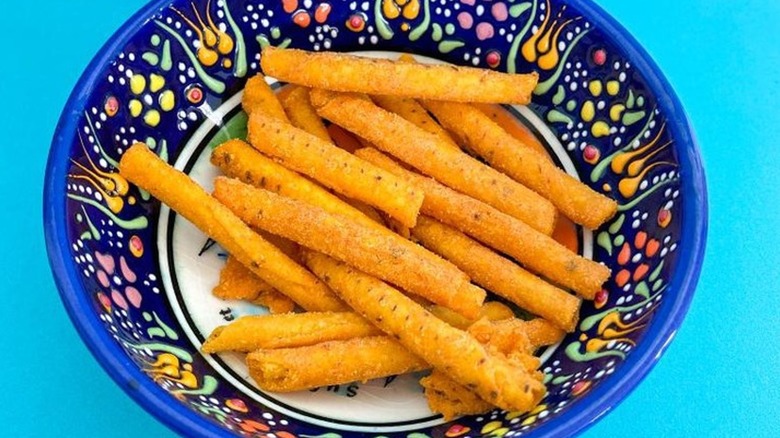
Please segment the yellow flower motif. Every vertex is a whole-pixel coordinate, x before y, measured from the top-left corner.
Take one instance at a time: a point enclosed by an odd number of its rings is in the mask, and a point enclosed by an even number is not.
[[[599,80],[594,80],[589,83],[589,90],[594,97],[599,97],[602,93],[603,89],[603,85],[601,81]]]
[[[607,89],[607,93],[611,96],[616,96],[620,91],[620,83],[617,81],[614,80],[607,82],[606,89]]]
[[[510,431],[510,429],[506,427],[503,427],[503,423],[500,421],[493,421],[484,425],[481,431],[481,434],[486,437],[495,438],[500,438]]]
[[[521,426],[529,426],[535,423],[539,420],[549,415],[549,412],[547,404],[540,404],[530,412],[529,412],[527,417],[521,422]],[[507,417],[509,420],[509,415]]]
[[[176,100],[174,93],[170,90],[165,90],[165,78],[156,74],[150,74],[148,78],[140,74],[134,74],[129,81],[129,88],[134,97],[129,101],[128,106],[131,115],[135,118],[143,116],[144,123],[151,127],[155,127],[160,124],[161,116],[160,111],[165,112],[171,112],[175,107]],[[155,99],[157,104],[155,109]]]
[[[412,20],[418,17],[420,10],[420,0],[383,0],[382,7],[383,15],[390,20],[395,19],[402,15],[406,20]]]

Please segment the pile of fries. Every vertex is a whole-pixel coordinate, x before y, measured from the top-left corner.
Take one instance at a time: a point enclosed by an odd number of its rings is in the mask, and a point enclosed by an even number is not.
[[[242,104],[249,116],[247,141],[231,140],[214,149],[210,161],[222,170],[212,195],[153,154],[146,145],[136,144],[125,152],[120,163],[121,174],[162,201],[218,242],[230,254],[213,294],[221,298],[248,300],[269,308],[271,315],[244,317],[215,330],[202,347],[203,353],[244,352],[251,376],[262,389],[281,393],[432,369],[420,382],[432,410],[448,418],[485,412],[495,407],[519,412],[532,410],[546,394],[535,350],[556,343],[576,326],[582,298],[591,301],[611,274],[605,266],[584,258],[550,237],[560,214],[587,228],[596,228],[616,214],[617,204],[558,169],[544,154],[501,128],[482,104],[527,104],[538,79],[535,74],[506,74],[472,68],[419,64],[407,55],[396,61],[267,47],[260,58],[264,73],[290,84],[277,96],[261,75],[247,81]],[[507,305],[487,299],[487,290],[537,317],[529,321],[518,319]]]

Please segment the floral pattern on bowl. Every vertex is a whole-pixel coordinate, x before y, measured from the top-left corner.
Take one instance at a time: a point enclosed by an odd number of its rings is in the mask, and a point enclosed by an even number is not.
[[[336,438],[374,431],[371,436],[439,437],[536,435],[544,432],[571,433],[582,429],[635,385],[667,343],[686,310],[700,266],[706,220],[705,193],[697,152],[679,105],[644,53],[588,2],[555,0],[482,1],[410,0],[303,1],[219,0],[192,2],[175,0],[155,2],[139,13],[95,61],[72,98],[56,135],[47,177],[47,236],[50,254],[64,300],[83,336],[104,366],[126,369],[111,374],[136,392],[145,406],[178,405],[171,413],[156,412],[164,421],[187,433],[215,433],[220,429],[248,436]],[[158,247],[160,203],[122,178],[115,170],[123,150],[136,141],[144,141],[162,158],[174,164],[199,127],[210,121],[219,127],[208,141],[241,134],[240,125],[224,127],[231,119],[219,117],[221,107],[241,90],[247,78],[258,72],[260,47],[267,45],[313,50],[411,52],[452,63],[513,72],[537,70],[541,77],[529,111],[548,126],[546,145],[556,143],[582,181],[619,201],[619,215],[590,236],[580,230],[580,239],[596,259],[611,267],[614,275],[594,302],[583,305],[581,324],[542,364],[549,393],[541,405],[527,415],[497,411],[444,424],[359,428],[321,426],[262,404],[230,383],[196,350],[166,296]],[[222,316],[227,321],[237,316],[229,307]]]

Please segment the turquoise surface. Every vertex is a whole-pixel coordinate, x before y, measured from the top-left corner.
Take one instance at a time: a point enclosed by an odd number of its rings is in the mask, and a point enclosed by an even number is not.
[[[780,382],[775,371],[780,363],[780,271],[779,265],[780,181],[773,166],[780,161],[780,118],[776,111],[780,88],[777,72],[780,62],[779,3],[771,0],[738,2],[694,0],[639,2],[603,0],[598,2],[626,26],[652,54],[678,92],[697,130],[707,171],[711,210],[707,259],[691,311],[674,343],[644,383],[623,403],[583,436],[776,436],[780,420]],[[54,126],[69,92],[88,61],[116,28],[145,2],[137,0],[118,2],[75,0],[68,2],[15,2],[4,9],[5,50],[0,71],[0,95],[4,97],[0,127],[5,152],[0,168],[6,250],[2,251],[0,285],[4,300],[0,315],[6,329],[0,332],[4,389],[0,393],[0,436],[170,436],[174,435],[131,401],[100,369],[72,328],[57,295],[46,260],[41,219],[41,194],[45,161]]]

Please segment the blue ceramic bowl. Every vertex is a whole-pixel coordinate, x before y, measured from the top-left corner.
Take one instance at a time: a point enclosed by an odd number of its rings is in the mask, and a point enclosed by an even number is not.
[[[208,1],[156,0],[132,17],[91,62],[68,101],[54,138],[47,169],[44,210],[48,252],[64,304],[80,334],[101,365],[126,392],[158,419],[184,435],[213,436],[325,437],[358,436],[568,436],[583,430],[622,400],[651,369],[670,342],[687,311],[703,261],[707,219],[705,179],[693,134],[680,103],[652,60],[621,26],[588,0],[396,0],[314,1],[218,0]],[[116,164],[124,149],[134,141],[146,141],[157,154],[207,185],[214,172],[204,158],[212,146],[226,138],[245,136],[245,118],[237,104],[245,80],[258,71],[259,49],[267,44],[317,50],[411,53],[452,63],[506,71],[539,71],[541,78],[532,106],[510,109],[538,138],[562,167],[620,203],[617,217],[597,231],[576,230],[580,252],[608,265],[615,274],[595,302],[584,305],[578,330],[542,356],[549,394],[535,411],[522,415],[500,411],[445,423],[427,411],[414,381],[398,378],[283,396],[261,393],[248,378],[239,356],[202,356],[197,349],[210,328],[238,316],[264,311],[247,304],[218,301],[208,293],[224,253],[190,226],[116,174]]]

